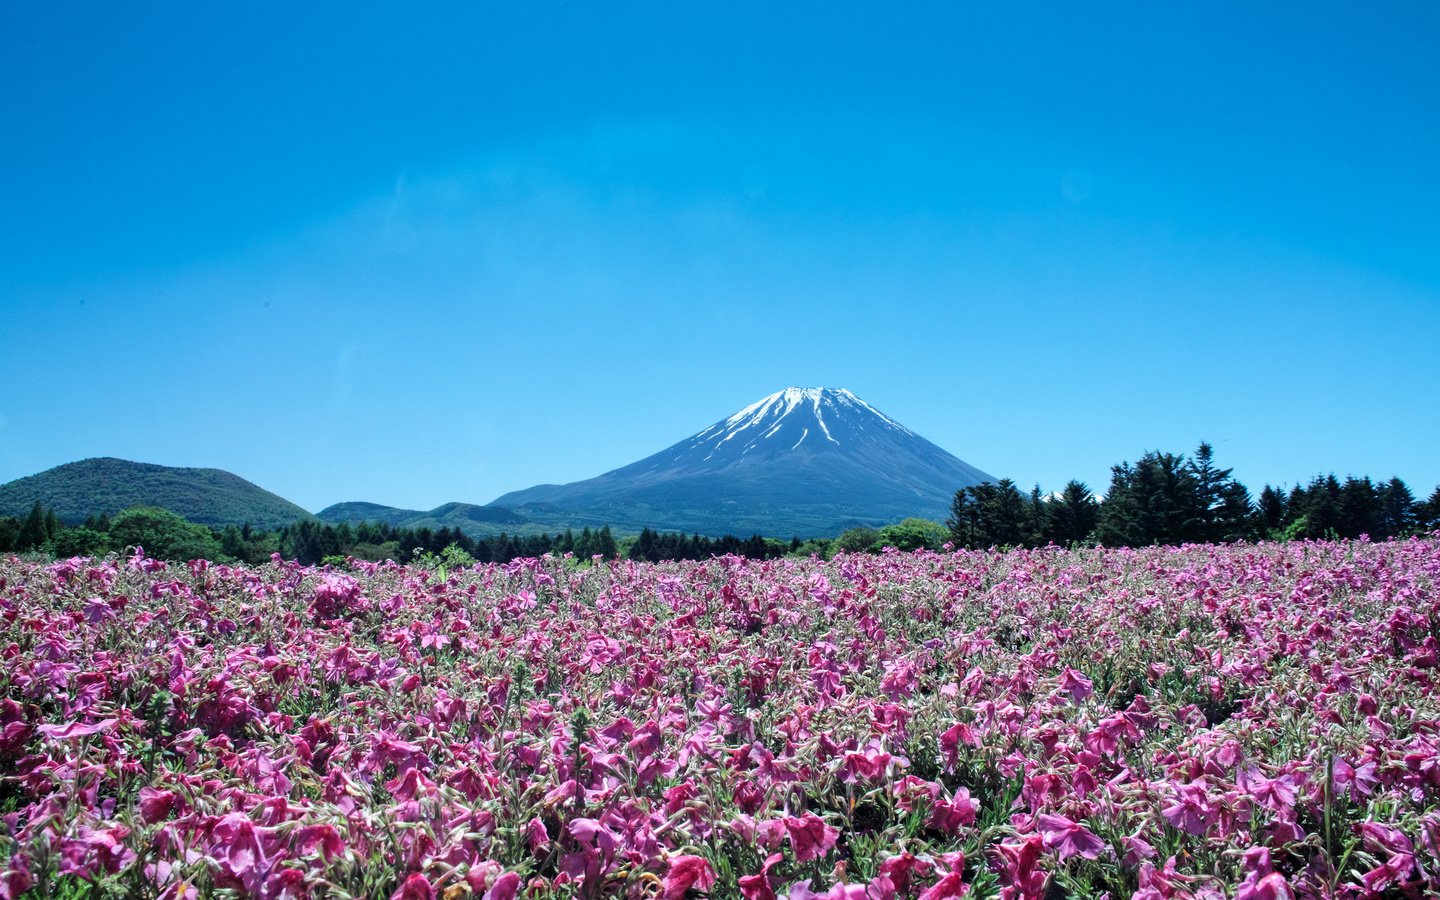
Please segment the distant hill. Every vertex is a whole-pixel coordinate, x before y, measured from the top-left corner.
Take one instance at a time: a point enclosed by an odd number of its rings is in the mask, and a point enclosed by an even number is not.
[[[354,524],[362,521],[377,522],[409,529],[428,528],[436,531],[443,527],[460,530],[474,537],[489,536],[504,531],[514,532],[529,521],[509,509],[456,502],[447,503],[428,511],[403,509],[362,501],[336,503],[315,514],[321,521],[333,524],[347,523]]]
[[[776,537],[833,535],[855,524],[883,525],[912,515],[944,520],[957,489],[995,479],[911,431],[846,390],[794,387],[772,394],[655,455],[588,480],[562,485],[541,485],[503,495],[492,503],[534,521],[578,526],[608,523],[620,529],[647,526],[663,530],[740,535],[759,533]]]
[[[112,515],[131,506],[150,505],[170,510],[196,523],[216,527],[247,524],[267,530],[312,517],[306,510],[231,473],[212,468],[180,468],[108,458],[96,458],[69,463],[0,486],[0,515],[26,516],[35,502],[54,510],[60,521],[73,525],[100,513]]]

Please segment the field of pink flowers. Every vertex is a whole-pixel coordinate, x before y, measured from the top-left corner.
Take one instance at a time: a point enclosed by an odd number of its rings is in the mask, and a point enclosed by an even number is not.
[[[1440,889],[1440,538],[1383,544],[1321,543],[1169,549],[840,556],[837,560],[584,565],[550,558],[448,571],[356,562],[346,570],[165,564],[147,559],[0,562],[0,896],[488,898],[565,897],[921,898],[1434,896]]]

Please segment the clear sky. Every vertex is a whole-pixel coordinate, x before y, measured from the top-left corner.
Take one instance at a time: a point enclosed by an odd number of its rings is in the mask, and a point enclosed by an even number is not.
[[[1112,464],[1152,449],[1189,452],[1203,438],[1251,489],[1332,472],[1404,477],[1421,497],[1440,483],[1440,51],[1440,3],[562,3],[11,3],[0,6],[0,427],[0,482],[92,455],[231,470],[312,510],[350,499],[425,509],[452,499],[484,503],[513,488],[585,478],[651,454],[785,385],[843,387],[982,470],[1052,490],[1075,476],[1103,490]]]

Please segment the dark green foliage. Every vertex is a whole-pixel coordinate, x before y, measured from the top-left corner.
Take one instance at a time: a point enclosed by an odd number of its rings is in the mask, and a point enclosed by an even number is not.
[[[142,505],[167,509],[201,525],[220,526],[250,522],[262,528],[275,528],[310,516],[305,510],[233,474],[216,469],[176,468],[101,457],[70,463],[0,486],[0,514],[22,516],[36,501],[53,510],[59,523],[78,524],[97,514],[114,515],[125,509]]]
[[[55,558],[66,558],[78,556],[89,557],[102,557],[111,550],[109,533],[82,526],[69,529],[61,528],[57,534],[50,539],[47,549]]]
[[[642,561],[698,560],[730,554],[742,555],[757,559],[767,559],[784,555],[790,547],[799,545],[794,540],[789,545],[755,536],[748,539],[742,539],[729,535],[717,538],[679,533],[661,533],[647,528],[624,549],[626,558]]]
[[[1427,500],[1421,503],[1417,503],[1414,510],[1416,531],[1424,532],[1440,530],[1440,487],[1437,487]]]
[[[1007,481],[961,489],[954,495],[948,527],[955,544],[965,547],[1064,545],[1098,542],[1110,546],[1225,542],[1257,539],[1353,538],[1365,535],[1377,540],[1440,529],[1440,489],[1426,502],[1416,502],[1408,486],[1398,478],[1377,484],[1367,477],[1348,476],[1343,483],[1332,475],[1319,477],[1286,495],[1268,484],[1254,502],[1247,488],[1215,463],[1213,447],[1202,441],[1193,458],[1151,450],[1133,465],[1127,462],[1113,467],[1110,487],[1103,503],[1098,503],[1084,484],[1073,480],[1058,494],[1043,499],[1037,486],[1026,499]]]
[[[1194,539],[1199,521],[1199,484],[1183,455],[1152,451],[1145,454],[1133,467],[1126,463],[1113,467],[1111,485],[1101,509],[1097,530],[1098,541],[1107,546],[1142,546],[1154,544],[1180,544]]]
[[[950,530],[952,542],[958,546],[972,548],[1030,546],[1040,540],[1035,505],[1023,495],[1010,479],[1002,479],[998,482],[975,485],[958,490],[952,505],[951,517],[946,524]]]
[[[1255,526],[1261,536],[1270,537],[1276,536],[1283,527],[1287,518],[1287,504],[1285,495],[1275,488],[1267,484],[1262,490],[1255,508]]]
[[[1287,502],[1283,533],[1290,538],[1354,538],[1364,535],[1377,540],[1425,531],[1425,504],[1416,504],[1407,485],[1398,477],[1378,486],[1367,477],[1347,476],[1343,484],[1332,474],[1316,478],[1307,485],[1293,489]]]
[[[1076,480],[1070,480],[1058,495],[1047,502],[1044,529],[1045,540],[1062,546],[1086,543],[1090,541],[1098,520],[1099,505],[1086,484]]]
[[[21,552],[39,549],[48,539],[49,535],[45,525],[45,518],[40,502],[36,501],[21,526],[14,541],[14,549]]]
[[[841,533],[835,540],[835,547],[836,551],[853,552],[867,552],[874,546],[879,537],[879,530],[867,526],[857,526]]]
[[[1378,496],[1383,533],[1392,536],[1412,533],[1417,526],[1416,506],[1414,495],[1404,481],[1397,477],[1393,478],[1378,489]]]
[[[123,511],[114,517],[109,534],[110,546],[119,552],[134,547],[143,547],[147,555],[155,558],[181,561],[202,558],[212,560],[222,558],[222,550],[219,542],[208,528],[188,521],[171,511],[154,507],[137,507]]]
[[[909,552],[919,549],[939,550],[951,538],[948,529],[940,523],[921,518],[911,517],[894,524],[885,526],[879,529],[876,543],[880,548],[891,547],[904,552]]]

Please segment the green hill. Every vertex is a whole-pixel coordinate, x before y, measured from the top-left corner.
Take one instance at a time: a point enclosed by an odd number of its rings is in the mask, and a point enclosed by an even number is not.
[[[196,523],[213,526],[250,524],[261,529],[271,529],[312,516],[306,510],[229,472],[216,469],[171,467],[109,458],[96,458],[70,463],[33,475],[0,485],[0,515],[25,516],[37,500],[43,507],[53,509],[62,522],[75,525],[92,515],[113,514],[135,505],[150,505],[168,509]]]
[[[427,528],[437,530],[443,527],[458,529],[473,537],[489,537],[504,531],[511,534],[542,531],[540,528],[526,528],[530,521],[505,508],[450,502],[428,511],[402,509],[361,501],[337,503],[318,512],[315,517],[330,524],[348,523],[353,524],[363,521],[377,522],[409,529]]]

